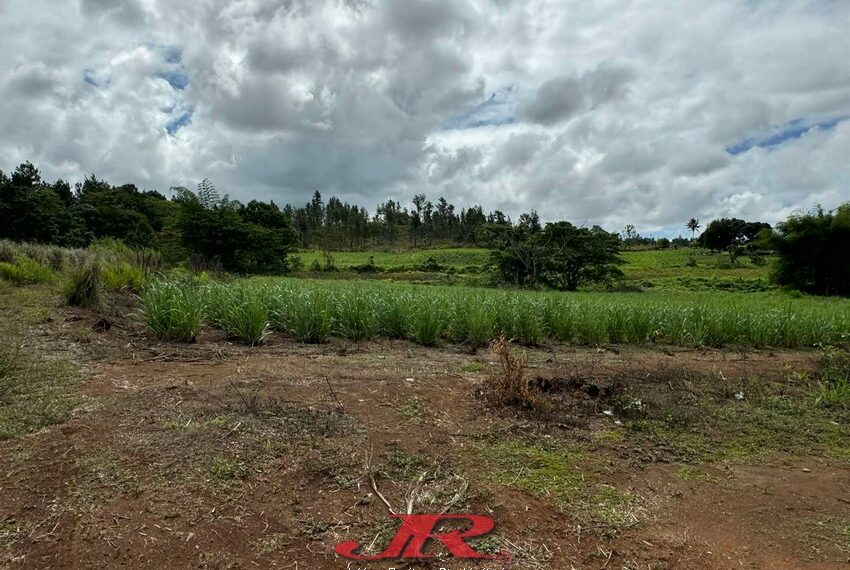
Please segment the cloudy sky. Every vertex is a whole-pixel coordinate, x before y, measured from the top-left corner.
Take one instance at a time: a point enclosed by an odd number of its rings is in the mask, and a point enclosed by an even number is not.
[[[369,207],[389,196],[408,204],[413,194],[423,192],[434,200],[442,195],[460,207],[476,202],[511,215],[535,207],[544,220],[561,219],[618,230],[630,222],[643,232],[682,233],[685,219],[733,216],[775,222],[794,210],[820,203],[829,208],[850,199],[850,0],[649,1],[645,0],[303,0],[0,0],[0,168],[7,172],[24,160],[34,161],[47,178],[77,180],[92,172],[111,181],[164,191],[175,184],[191,186],[206,176],[234,198],[305,202],[314,189]]]

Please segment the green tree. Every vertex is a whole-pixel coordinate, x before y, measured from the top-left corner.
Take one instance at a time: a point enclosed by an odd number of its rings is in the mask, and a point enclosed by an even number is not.
[[[847,246],[850,242],[850,201],[833,210],[828,212],[819,207],[811,211],[791,216],[786,221],[779,224],[771,240],[779,256],[774,275],[775,281],[781,285],[792,287],[811,294],[850,296],[850,250]]]
[[[698,219],[691,217],[686,224],[686,228],[692,231],[692,242],[696,241],[695,240],[695,234],[701,227]]]
[[[547,223],[540,231],[535,231],[527,225],[489,224],[482,229],[482,239],[491,245],[491,265],[500,281],[517,285],[531,287],[541,284],[560,290],[575,291],[580,285],[588,283],[604,283],[622,274],[617,265],[621,262],[618,256],[620,242],[619,237],[596,226],[590,229],[577,227],[568,222]]]
[[[755,239],[759,232],[765,229],[770,229],[770,225],[762,222],[749,222],[736,218],[723,218],[714,220],[707,226],[700,239],[705,247],[717,251],[728,250],[735,247],[748,245]]]

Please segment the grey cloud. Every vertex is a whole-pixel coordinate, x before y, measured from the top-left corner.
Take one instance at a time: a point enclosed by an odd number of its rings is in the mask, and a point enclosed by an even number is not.
[[[78,180],[92,171],[108,179],[163,190],[174,184],[192,185],[205,176],[236,198],[304,202],[315,189],[371,206],[390,195],[406,203],[413,193],[443,194],[460,207],[475,202],[515,215],[535,207],[546,220],[560,217],[617,229],[630,222],[641,228],[679,227],[683,217],[729,215],[773,220],[817,200],[828,206],[848,198],[850,121],[810,132],[769,149],[756,148],[733,157],[724,148],[799,118],[812,123],[850,114],[850,77],[845,58],[850,26],[842,3],[788,0],[780,5],[733,0],[667,3],[565,0],[505,1],[473,0],[349,1],[265,0],[169,2],[165,0],[14,0],[0,3],[0,166],[5,172],[27,158],[37,163],[46,177]],[[457,121],[477,114],[490,93],[504,93],[499,120]],[[180,72],[190,79],[185,90],[174,89],[161,75]],[[168,135],[165,127],[191,109],[191,123]],[[170,49],[182,53],[179,63],[165,61]]]
[[[574,115],[579,111],[595,107],[623,97],[627,94],[627,84],[635,78],[635,72],[629,67],[615,65],[605,62],[596,68],[587,72],[580,76],[566,75],[553,78],[542,84],[537,90],[533,98],[523,102],[518,109],[518,115],[525,120],[545,125],[556,124]]]

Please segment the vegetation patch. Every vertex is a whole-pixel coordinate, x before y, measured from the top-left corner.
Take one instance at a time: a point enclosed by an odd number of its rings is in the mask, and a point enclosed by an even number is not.
[[[544,502],[552,505],[578,519],[584,527],[605,535],[615,533],[638,523],[634,497],[611,486],[594,483],[591,476],[597,467],[589,456],[581,450],[526,443],[520,439],[510,438],[497,440],[486,440],[477,445],[478,454],[490,466],[489,477],[491,483],[525,492]]]
[[[26,345],[25,341],[6,331],[0,331],[0,440],[18,437],[38,431],[43,428],[67,421],[82,401],[75,391],[81,379],[79,371],[70,362],[43,356]]]
[[[142,295],[142,313],[151,331],[160,339],[191,340],[205,323],[249,344],[261,341],[269,329],[303,342],[323,342],[332,335],[355,340],[366,340],[381,336],[407,339],[429,347],[442,340],[468,344],[472,349],[500,336],[530,346],[551,342],[597,345],[611,343],[707,346],[801,347],[844,342],[850,328],[850,304],[847,300],[800,298],[766,294],[686,293],[663,292],[610,294],[602,293],[541,293],[393,284],[387,283],[255,278],[227,283],[192,284],[184,281],[156,280],[148,285]]]
[[[614,410],[635,437],[654,443],[652,454],[659,453],[671,459],[694,463],[718,461],[755,461],[784,454],[807,456],[813,455],[848,461],[850,457],[850,415],[845,407],[823,407],[811,396],[813,380],[797,383],[792,374],[785,380],[769,380],[761,378],[728,380],[714,375],[671,370],[661,370],[626,383],[625,393],[632,401],[639,400],[642,405],[640,413],[628,413],[620,407]],[[643,447],[639,445],[634,448],[635,453],[643,453]]]

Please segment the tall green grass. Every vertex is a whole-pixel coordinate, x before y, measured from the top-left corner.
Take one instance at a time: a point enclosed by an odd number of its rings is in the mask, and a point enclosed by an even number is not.
[[[500,334],[527,345],[557,342],[593,345],[609,343],[654,343],[687,346],[708,346],[801,347],[844,342],[850,338],[850,300],[807,298],[795,299],[781,294],[685,293],[674,292],[630,293],[577,293],[531,292],[455,287],[421,286],[373,282],[319,281],[278,278],[252,278],[227,284],[213,283],[201,287],[207,303],[205,323],[254,344],[267,327],[302,342],[322,342],[332,335],[359,341],[376,337],[405,338],[427,346],[444,341],[480,346]]]
[[[144,321],[157,338],[168,341],[194,342],[201,329],[204,310],[204,291],[188,280],[169,280],[163,279],[151,283],[142,292],[141,297],[142,307],[141,314]]]
[[[18,255],[10,262],[0,261],[0,278],[13,282],[16,285],[20,285],[40,283],[47,283],[51,281],[56,277],[50,267],[27,255]]]

